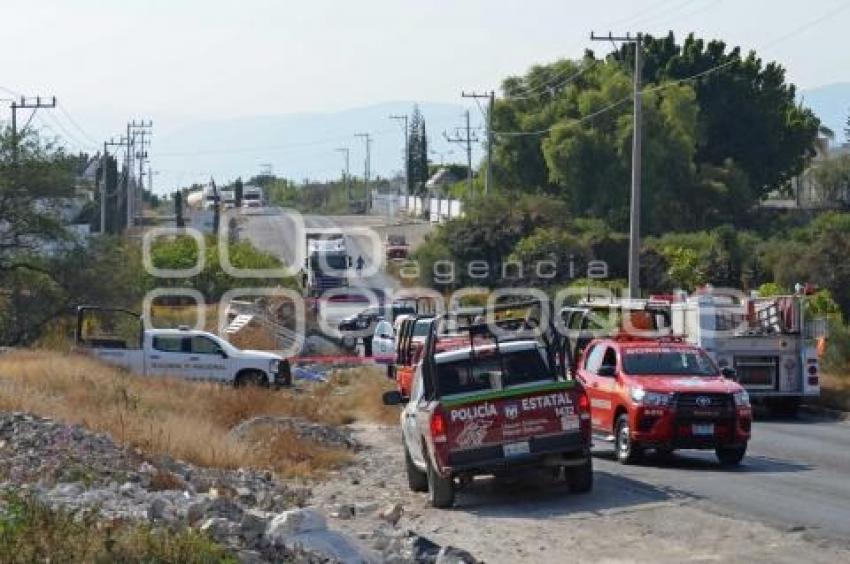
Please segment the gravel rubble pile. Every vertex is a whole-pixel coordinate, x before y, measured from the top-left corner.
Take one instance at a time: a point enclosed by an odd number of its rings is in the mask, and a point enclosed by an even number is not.
[[[397,525],[404,509],[401,505],[381,508],[375,503],[348,503],[337,498],[331,502],[314,498],[309,487],[278,482],[271,473],[246,469],[226,470],[203,468],[167,457],[149,458],[140,452],[117,445],[108,436],[25,413],[0,413],[0,491],[34,496],[49,505],[74,511],[95,509],[106,519],[132,519],[169,527],[180,526],[198,528],[232,551],[243,562],[389,562],[393,563],[424,562],[441,563],[476,562],[470,554],[456,548],[439,546],[429,540]],[[241,432],[260,424],[281,424],[320,442],[354,448],[357,444],[346,430],[316,425],[298,419],[276,418],[247,420]],[[355,534],[329,528],[327,514],[335,524],[344,520],[361,522],[363,530]]]

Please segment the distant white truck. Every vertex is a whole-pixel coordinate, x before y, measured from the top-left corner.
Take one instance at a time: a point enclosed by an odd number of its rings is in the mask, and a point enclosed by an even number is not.
[[[221,190],[220,192],[222,205],[223,209],[232,209],[236,207],[236,199],[234,190]]]
[[[253,185],[248,185],[243,188],[242,202],[241,204],[243,209],[254,208],[262,208],[265,204],[263,191],[261,187]]]
[[[143,376],[169,376],[195,380],[206,380],[236,385],[291,386],[291,373],[289,361],[280,355],[264,351],[240,350],[218,336],[208,332],[188,329],[143,329],[141,316],[126,310],[81,305],[77,314],[76,341],[78,349],[96,358]]]

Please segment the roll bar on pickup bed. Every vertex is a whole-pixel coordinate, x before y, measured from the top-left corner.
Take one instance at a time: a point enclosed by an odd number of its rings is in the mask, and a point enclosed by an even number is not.
[[[139,340],[138,345],[141,349],[144,339],[144,328],[143,319],[141,315],[128,309],[86,305],[77,306],[75,332],[75,345],[82,347],[107,348],[122,348],[126,347],[126,341],[115,339],[102,338],[86,339],[84,335],[84,325],[87,314],[93,312],[119,314],[126,315],[132,318],[137,318],[139,325]]]
[[[543,311],[550,305],[539,300],[512,302],[486,307],[462,308],[433,318],[425,342],[422,363],[423,382],[428,397],[437,397],[439,393],[439,381],[436,363],[437,345],[440,340],[451,339],[466,346],[467,342],[470,352],[469,363],[476,363],[476,339],[488,339],[494,348],[495,355],[499,358],[499,362],[503,363],[501,344],[522,340],[536,340],[542,342],[545,349],[549,367],[560,377],[566,377],[566,364],[560,336],[556,330],[551,312]],[[527,310],[526,316],[520,318],[507,316],[500,319],[496,317],[497,313],[508,312],[523,309]],[[495,327],[482,321],[489,318]],[[541,327],[541,322],[545,322],[547,327]]]

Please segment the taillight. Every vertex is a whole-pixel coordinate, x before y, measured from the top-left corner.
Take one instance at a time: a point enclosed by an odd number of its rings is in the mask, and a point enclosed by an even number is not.
[[[580,393],[578,405],[579,415],[581,419],[590,419],[590,404],[589,399],[586,393]]]
[[[808,379],[808,385],[811,386],[818,386],[819,384],[819,380],[818,376],[809,376]]]
[[[817,366],[815,365],[810,365],[808,368],[808,372],[810,375],[814,375],[817,374],[818,370]]]
[[[588,445],[591,440],[591,426],[590,403],[589,398],[586,392],[581,391],[578,398],[578,411],[580,422],[580,427],[582,438]]]
[[[432,440],[436,443],[446,442],[447,438],[446,431],[447,427],[445,417],[442,411],[439,410],[432,413],[430,421],[430,429]]]

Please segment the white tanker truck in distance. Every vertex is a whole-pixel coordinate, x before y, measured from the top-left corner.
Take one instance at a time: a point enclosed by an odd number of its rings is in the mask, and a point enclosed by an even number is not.
[[[259,208],[265,206],[264,195],[261,187],[253,185],[248,185],[243,187],[242,208]]]

